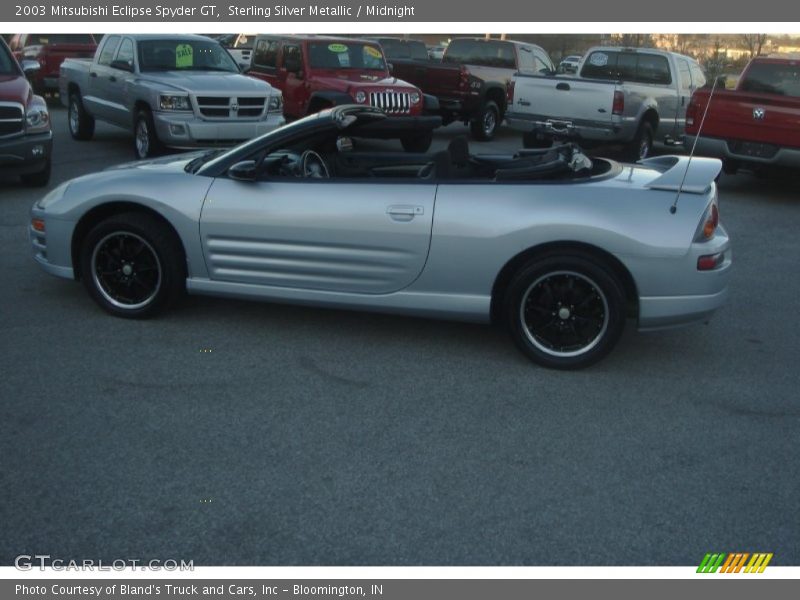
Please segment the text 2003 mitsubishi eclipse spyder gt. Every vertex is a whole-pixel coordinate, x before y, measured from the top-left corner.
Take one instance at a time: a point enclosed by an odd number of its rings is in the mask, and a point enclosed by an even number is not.
[[[725,301],[731,264],[730,240],[718,220],[716,184],[720,161],[712,159],[665,156],[626,166],[607,159],[588,159],[572,144],[505,155],[470,155],[464,138],[457,138],[447,150],[430,154],[381,151],[364,138],[400,138],[408,126],[421,130],[437,126],[438,117],[409,118],[400,123],[369,107],[341,106],[300,120],[227,151],[169,157],[126,165],[72,180],[53,190],[33,207],[30,237],[36,261],[50,274],[82,280],[91,296],[108,312],[123,317],[149,317],[186,292],[477,321],[504,320],[520,350],[539,364],[559,368],[583,368],[607,354],[619,339],[627,318],[637,319],[639,329],[656,329],[705,319]]]

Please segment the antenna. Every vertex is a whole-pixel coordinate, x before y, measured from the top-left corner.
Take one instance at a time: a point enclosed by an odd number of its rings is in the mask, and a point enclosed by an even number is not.
[[[677,206],[690,166],[694,154],[698,139],[700,137],[706,117],[708,111],[719,79],[719,76],[715,74],[713,83],[709,95],[700,123],[699,127],[692,146],[683,177],[674,201],[669,210],[670,214],[675,214],[677,211]]]

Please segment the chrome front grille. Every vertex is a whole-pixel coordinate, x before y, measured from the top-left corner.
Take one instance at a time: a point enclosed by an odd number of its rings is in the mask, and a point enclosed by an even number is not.
[[[258,119],[264,114],[267,96],[247,97],[209,96],[197,96],[196,99],[199,112],[202,117],[213,119]]]
[[[21,104],[12,102],[0,102],[0,137],[8,137],[24,133],[25,116],[24,115],[24,108]]]
[[[379,92],[370,92],[370,106],[381,108],[385,112],[389,114],[404,114],[410,112],[410,93],[400,93],[390,90]]]

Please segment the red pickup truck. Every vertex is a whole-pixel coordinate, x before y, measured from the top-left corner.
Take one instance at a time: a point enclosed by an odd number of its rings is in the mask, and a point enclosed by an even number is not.
[[[39,63],[39,69],[30,76],[30,80],[36,94],[58,92],[59,69],[65,58],[93,58],[98,43],[92,34],[14,34],[9,41],[9,46],[17,61],[30,60]]]
[[[52,135],[48,110],[43,97],[34,95],[22,67],[13,56],[4,40],[0,39],[0,176],[9,175],[21,177],[24,183],[35,186],[45,186],[49,181],[51,169]],[[32,73],[39,65],[26,63],[26,72]]]
[[[727,90],[717,86],[709,103],[711,88],[707,86],[695,91],[687,108],[686,121],[687,147],[691,147],[696,142],[696,155],[722,158],[725,172],[734,174],[740,167],[762,172],[771,167],[800,169],[800,60],[788,58],[756,57],[745,68],[734,90]],[[705,120],[700,128],[705,112]]]
[[[397,126],[415,132],[400,138],[405,150],[411,152],[426,152],[432,141],[431,126],[426,126],[414,131],[413,120],[435,119],[439,123],[441,118],[425,114],[439,108],[436,99],[425,95],[416,87],[391,75],[380,45],[374,41],[320,36],[287,36],[259,35],[255,40],[250,67],[246,70],[247,74],[267,82],[282,91],[285,115],[289,118],[299,118],[333,106],[345,104],[361,104],[380,108],[392,118],[404,121]]]

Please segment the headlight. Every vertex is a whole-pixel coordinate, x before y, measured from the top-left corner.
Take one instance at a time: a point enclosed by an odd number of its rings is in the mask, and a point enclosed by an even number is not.
[[[43,98],[39,96],[34,96],[26,111],[26,132],[30,134],[46,132],[50,130],[50,124],[49,113],[45,102]]]
[[[63,197],[67,189],[72,181],[68,181],[61,184],[49,192],[41,199],[34,204],[37,209],[46,209],[47,207]]]
[[[355,95],[355,99],[357,103],[364,103],[366,100],[366,93],[363,91],[357,91]]]
[[[412,104],[416,104],[420,102],[421,98],[420,94],[416,92],[414,92],[410,94],[410,100]]]
[[[191,111],[191,104],[187,95],[160,95],[159,100],[160,110],[177,111]]]
[[[273,111],[277,111],[282,109],[283,104],[282,95],[278,94],[279,95],[273,95],[269,97],[268,111],[272,112]]]

